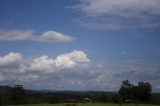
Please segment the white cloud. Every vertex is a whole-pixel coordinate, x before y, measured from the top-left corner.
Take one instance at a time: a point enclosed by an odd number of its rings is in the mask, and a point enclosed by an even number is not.
[[[58,66],[62,68],[71,68],[77,65],[78,65],[78,63],[88,62],[91,60],[88,59],[86,54],[82,51],[75,51],[65,54],[63,54],[59,56],[55,59],[55,63],[57,67]]]
[[[81,4],[74,7],[79,9],[87,14],[87,15],[92,16],[96,16],[113,15],[119,15],[127,17],[131,16],[132,18],[133,16],[136,17],[133,13],[136,13],[143,14],[143,12],[148,12],[150,14],[159,14],[160,16],[160,9],[159,4],[160,6],[160,1],[158,0],[80,0],[81,2]]]
[[[27,40],[31,38],[33,33],[33,31],[31,30],[0,30],[0,40],[6,40],[10,41],[21,40]]]
[[[74,51],[69,53],[68,53],[57,56],[56,59],[49,58],[48,56],[42,56],[38,58],[34,59],[30,66],[29,70],[34,71],[52,72],[63,69],[74,68],[74,67],[79,65],[80,63],[89,62],[90,60],[88,59],[86,54],[82,51]]]
[[[74,38],[68,35],[65,35],[61,33],[53,31],[46,31],[48,32],[44,32],[41,36],[39,36],[37,40],[44,42],[48,42],[59,41],[66,41],[66,42],[74,40],[72,39]],[[36,39],[35,38],[35,40],[36,40]]]
[[[23,59],[20,53],[16,53],[12,52],[2,57],[0,57],[0,69],[2,69],[3,67],[3,70],[0,70],[4,72],[4,71],[4,67],[6,72],[10,72],[12,69],[12,72],[17,73],[35,72],[40,73],[38,72],[48,73],[58,71],[64,69],[71,69],[76,67],[80,67],[81,64],[86,63],[91,61],[88,58],[86,53],[82,51],[76,51],[76,50],[69,53],[62,54],[58,56],[54,59],[55,58],[50,58],[46,55],[31,59],[32,60]]]
[[[46,83],[45,81],[49,80],[48,77],[51,78],[56,79],[56,77],[60,77],[62,75],[59,73],[63,72],[67,73],[67,72],[79,69],[79,72],[81,68],[85,69],[83,68],[85,67],[81,67],[81,64],[90,62],[90,60],[88,58],[86,53],[82,51],[76,51],[76,50],[71,52],[63,54],[62,54],[54,58],[51,58],[46,55],[35,58],[29,59],[25,58],[27,57],[22,57],[20,53],[16,53],[12,52],[4,56],[1,56],[0,59],[0,82],[5,83],[3,84],[7,83],[5,82],[15,84],[19,83],[32,85],[33,83],[35,84],[39,82],[44,81],[44,83]],[[55,78],[54,76],[55,74]],[[58,73],[60,74],[57,74]]]
[[[139,65],[129,64],[113,64],[109,63],[105,64],[89,65],[91,67],[87,67],[85,68],[81,67],[81,64],[86,64],[90,61],[86,53],[82,51],[76,51],[76,50],[71,52],[62,54],[54,58],[52,58],[46,55],[35,58],[29,59],[25,58],[27,57],[22,57],[20,53],[16,53],[12,52],[4,56],[0,56],[0,80],[1,84],[22,84],[26,87],[27,86],[30,88],[40,89],[43,88],[57,90],[109,90],[113,91],[114,90],[118,90],[122,81],[127,79],[135,83],[135,82],[142,81],[152,81],[153,89],[158,91],[160,90],[157,86],[160,79],[159,69],[157,67],[153,66],[148,66],[137,64]]]
[[[28,70],[31,71],[43,71],[41,72],[45,71],[43,72],[48,71],[53,71],[55,66],[54,60],[53,59],[49,59],[49,57],[44,55],[45,56],[38,57],[40,58],[35,58],[31,64],[30,65]]]
[[[100,28],[113,29],[119,29],[119,27],[126,28],[129,26],[130,27],[155,27],[160,26],[160,1],[158,0],[78,0],[80,1],[79,4],[72,6],[72,8],[77,10],[80,12],[85,13],[85,18],[82,18],[83,21],[79,24],[81,24],[84,26],[88,26],[93,27],[93,25],[99,25],[96,27]]]
[[[0,57],[0,67],[7,67],[5,68],[9,67],[13,67],[11,68],[15,67],[21,63],[22,59],[21,54],[20,53],[16,53],[13,52],[9,53],[9,54],[2,57]]]
[[[40,35],[36,35],[35,36],[34,31],[30,30],[0,30],[0,40],[12,41],[25,40],[37,41],[42,42],[68,42],[74,40],[74,38],[69,35],[67,35],[54,31],[47,31]]]
[[[76,67],[79,67],[82,63],[86,63],[90,61],[87,56],[87,54],[82,51],[76,51],[76,50],[69,53],[63,54],[62,54],[58,56],[54,59],[55,58],[50,58],[46,55],[38,57],[39,58],[34,58],[30,60],[27,60],[23,59],[20,53],[16,53],[12,52],[2,57],[0,57],[0,71],[5,72],[10,72],[15,74],[19,73],[23,74],[24,73],[28,73],[32,72],[37,73],[50,73],[64,69],[72,69]]]

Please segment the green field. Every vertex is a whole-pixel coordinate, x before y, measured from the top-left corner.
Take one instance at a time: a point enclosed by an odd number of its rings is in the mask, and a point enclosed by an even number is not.
[[[104,103],[77,103],[76,106],[160,106],[160,105],[156,105],[146,104],[124,104],[120,105],[116,104]],[[27,105],[17,105],[20,106],[65,106],[65,104],[29,104]]]

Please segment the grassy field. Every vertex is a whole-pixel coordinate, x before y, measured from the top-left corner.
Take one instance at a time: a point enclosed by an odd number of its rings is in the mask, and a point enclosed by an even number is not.
[[[77,103],[76,106],[160,106],[160,105],[156,105],[146,104],[124,104],[120,105],[116,104],[104,103]],[[21,106],[63,106],[66,104],[29,104],[27,105],[18,105]]]

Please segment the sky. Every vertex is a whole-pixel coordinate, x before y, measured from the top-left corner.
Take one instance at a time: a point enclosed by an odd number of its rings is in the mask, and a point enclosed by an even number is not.
[[[24,88],[38,90],[65,90],[86,91],[90,90],[97,91],[116,91],[120,88],[121,82],[128,79],[132,83],[136,85],[139,81],[142,81],[151,83],[153,88],[153,92],[160,92],[160,15],[160,0],[0,0],[0,85],[11,85],[22,84]]]

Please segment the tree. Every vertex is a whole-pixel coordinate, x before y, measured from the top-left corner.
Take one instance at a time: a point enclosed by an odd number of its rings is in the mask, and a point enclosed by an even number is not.
[[[24,90],[22,85],[15,85],[12,91],[12,99],[11,99],[14,105],[15,104],[20,104],[24,102],[24,100],[25,90]]]
[[[97,102],[107,102],[107,98],[108,100],[107,95],[103,94],[97,94],[96,97],[95,97]]]
[[[141,102],[146,103],[148,103],[150,100],[152,88],[151,84],[147,82],[139,82],[137,86],[136,86],[132,84],[129,84],[131,83],[127,80],[125,80],[124,82],[123,80],[121,87],[119,91],[119,94],[122,95],[124,101],[125,100],[132,100]]]
[[[133,97],[131,89],[135,86],[131,84],[130,83],[128,80],[124,80],[126,81],[123,81],[121,87],[119,91],[119,94],[122,95],[123,99],[124,100],[128,99],[132,99]]]
[[[60,103],[59,97],[58,99],[56,96],[52,95],[50,96],[49,96],[47,100],[48,100],[49,103]]]
[[[12,87],[6,86],[0,86],[0,97],[1,101],[0,99],[1,105],[7,105],[12,104],[11,101],[11,97]]]
[[[121,95],[119,94],[117,94],[113,96],[112,101],[115,103],[122,104],[123,103],[123,99]]]
[[[139,93],[139,98],[141,101],[146,103],[150,101],[151,94],[152,88],[151,84],[147,82],[146,83],[144,82],[140,82],[138,83]]]
[[[0,95],[0,106],[2,105],[2,100]]]

